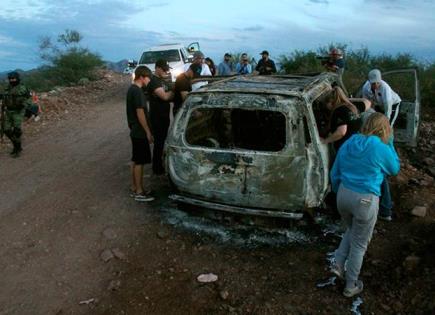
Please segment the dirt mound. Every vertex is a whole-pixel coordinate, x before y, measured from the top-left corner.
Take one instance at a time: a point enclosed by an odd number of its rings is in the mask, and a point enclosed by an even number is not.
[[[96,73],[99,79],[95,81],[84,81],[82,85],[67,87],[58,87],[49,92],[38,94],[38,103],[42,111],[40,116],[40,120],[36,121],[32,119],[29,120],[24,128],[27,135],[32,135],[41,131],[41,129],[47,125],[51,125],[64,119],[82,119],[86,114],[88,107],[102,103],[109,98],[119,94],[122,89],[126,88],[131,81],[131,77],[108,70],[100,70]]]

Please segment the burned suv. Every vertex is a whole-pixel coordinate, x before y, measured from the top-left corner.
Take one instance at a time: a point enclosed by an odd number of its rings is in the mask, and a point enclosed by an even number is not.
[[[177,201],[221,211],[225,211],[243,214],[296,219],[302,218],[305,209],[321,207],[329,188],[330,151],[328,146],[321,143],[319,133],[322,122],[323,99],[330,93],[338,78],[334,73],[324,73],[316,76],[241,76],[229,78],[210,84],[190,94],[175,119],[166,141],[166,164],[169,177],[178,192],[169,197]],[[396,138],[406,140],[408,135],[418,124],[418,102],[406,102],[402,119],[406,121],[399,126],[405,130],[395,129]],[[353,99],[353,103],[363,100]]]

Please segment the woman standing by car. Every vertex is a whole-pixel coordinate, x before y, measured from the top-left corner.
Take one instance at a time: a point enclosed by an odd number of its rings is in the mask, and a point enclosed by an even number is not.
[[[361,126],[360,112],[356,106],[351,102],[340,87],[335,87],[326,100],[326,106],[331,113],[329,121],[329,136],[321,141],[325,144],[333,143],[334,147],[337,152],[343,143],[354,134],[360,130]]]
[[[207,57],[206,59],[205,57],[205,62],[208,66],[210,69],[211,75],[214,76],[216,75],[216,72],[217,70],[213,60],[211,58]]]
[[[400,162],[393,145],[393,139],[388,119],[384,114],[374,113],[367,120],[359,134],[354,135],[342,145],[339,151],[331,171],[332,190],[337,193],[337,207],[346,228],[346,231],[338,248],[335,252],[335,264],[330,271],[342,278],[346,278],[346,284],[343,294],[347,297],[351,297],[363,291],[363,282],[358,279],[366,249],[371,238],[376,221],[379,205],[380,187],[385,175],[397,175],[400,169]],[[347,260],[346,271],[344,267]]]

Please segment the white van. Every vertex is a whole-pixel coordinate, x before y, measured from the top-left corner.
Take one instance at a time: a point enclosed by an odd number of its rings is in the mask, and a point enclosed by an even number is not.
[[[165,44],[153,47],[143,52],[138,62],[137,66],[144,65],[154,72],[155,68],[155,62],[159,59],[164,59],[168,61],[170,67],[171,81],[175,82],[177,76],[184,72],[185,64],[190,64],[192,60],[193,56],[193,52],[199,50],[199,43],[195,42],[187,46],[187,48],[181,44]]]

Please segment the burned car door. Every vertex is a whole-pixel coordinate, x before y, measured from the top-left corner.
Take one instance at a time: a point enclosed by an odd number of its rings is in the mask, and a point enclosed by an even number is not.
[[[399,95],[402,100],[400,104],[399,113],[394,126],[394,133],[395,143],[416,147],[417,143],[418,133],[420,121],[420,111],[421,107],[420,100],[420,88],[419,84],[418,73],[416,69],[400,69],[398,70],[387,71],[382,73],[382,79],[389,84],[394,91]],[[362,97],[362,84],[356,95],[358,97]]]
[[[401,98],[400,108],[398,117],[394,125],[394,132],[395,142],[415,147],[417,144],[418,131],[420,122],[420,93],[417,69],[404,69],[402,70],[397,70],[385,72],[383,74],[383,80],[387,82],[391,87]]]
[[[311,104],[307,101],[305,114],[300,117],[302,121],[304,129],[304,140],[300,143],[304,143],[307,160],[305,185],[306,183],[306,191],[305,208],[311,208],[320,207],[328,190],[329,182],[329,173],[330,153],[328,145],[321,143],[317,124],[313,112]]]

